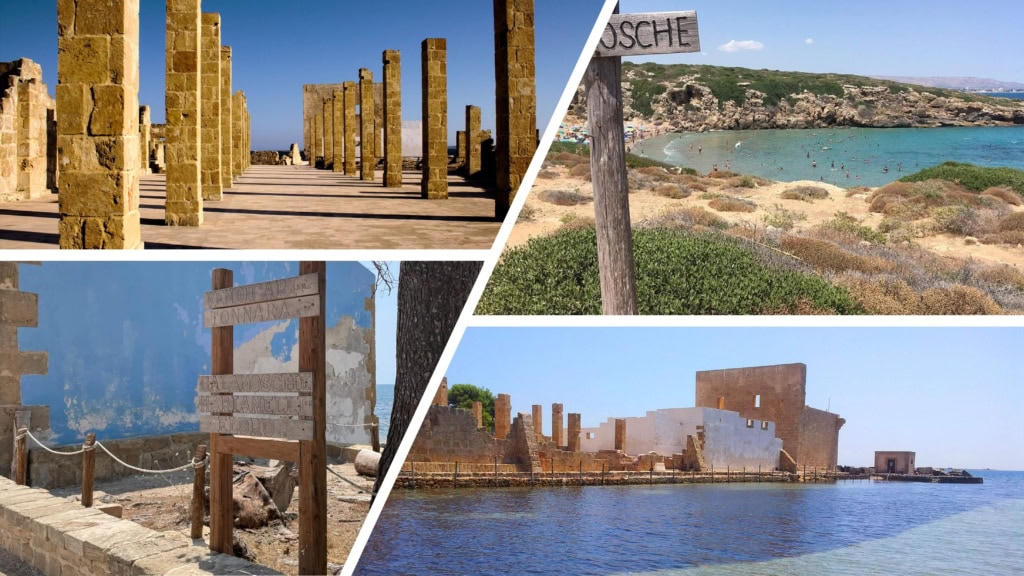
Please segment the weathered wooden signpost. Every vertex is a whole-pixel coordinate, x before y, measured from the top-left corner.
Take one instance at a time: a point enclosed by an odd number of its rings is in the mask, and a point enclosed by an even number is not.
[[[205,295],[204,325],[211,328],[211,375],[199,377],[197,407],[204,414],[200,419],[200,431],[210,433],[210,549],[231,555],[233,548],[232,479],[234,454],[297,462],[299,467],[299,574],[325,574],[327,569],[326,514],[326,455],[325,304],[325,262],[302,262],[297,277],[233,288],[232,271],[224,269],[213,270],[212,291]],[[233,374],[233,325],[299,317],[299,372],[275,374]]]
[[[621,88],[621,56],[695,52],[700,51],[696,12],[642,13],[619,15],[617,6],[607,25],[584,77],[588,121],[591,135],[591,163],[595,210],[595,219],[603,313],[610,315],[637,315],[636,284],[630,220]]]

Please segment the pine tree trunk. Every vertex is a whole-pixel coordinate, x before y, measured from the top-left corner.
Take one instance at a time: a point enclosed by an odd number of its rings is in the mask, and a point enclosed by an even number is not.
[[[427,385],[482,267],[481,262],[401,262],[398,284],[398,312],[396,354],[396,375],[394,399],[386,445],[381,455],[379,472],[373,490],[375,496],[424,393]]]

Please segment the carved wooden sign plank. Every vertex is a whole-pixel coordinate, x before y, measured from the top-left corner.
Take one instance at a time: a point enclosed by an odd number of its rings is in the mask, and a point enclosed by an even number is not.
[[[225,308],[205,310],[204,325],[209,328],[278,320],[316,316],[320,315],[320,295],[313,295],[266,302],[262,302]]]
[[[247,285],[211,291],[206,293],[204,297],[204,304],[206,309],[215,309],[291,298],[318,294],[318,279],[316,274],[306,274],[300,276]]]
[[[288,416],[295,416],[307,418],[312,418],[312,398],[308,396],[302,397],[277,396],[199,395],[196,401],[196,405],[199,412],[210,413],[233,413]]]
[[[313,385],[312,373],[306,372],[298,373],[242,374],[214,375],[203,375],[199,377],[197,391],[201,393],[296,393],[312,393]]]
[[[680,12],[617,14],[612,15],[597,46],[595,57],[603,57],[699,52],[700,48],[698,30],[697,15],[695,11],[682,11]]]
[[[233,434],[292,440],[312,440],[314,435],[314,422],[306,420],[295,420],[271,418],[252,418],[233,416],[200,416],[200,432],[226,434]]]

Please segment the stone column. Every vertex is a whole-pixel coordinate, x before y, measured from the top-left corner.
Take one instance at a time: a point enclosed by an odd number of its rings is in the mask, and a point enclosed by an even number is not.
[[[248,110],[247,104],[247,100],[243,93],[244,126],[243,139],[244,139],[243,172],[251,166],[251,117]]]
[[[384,187],[401,187],[403,182],[402,173],[402,129],[401,106],[401,73],[400,52],[396,50],[386,50],[383,52],[384,94]]]
[[[200,0],[167,0],[166,65],[166,189],[165,222],[169,225],[197,226],[203,223],[202,166],[201,136],[202,118],[202,94],[200,89],[202,68],[201,57],[201,21]]]
[[[383,137],[384,129],[383,108],[384,110],[384,98],[383,83],[374,83],[374,132],[375,138],[374,149],[375,163],[383,159],[384,153]]]
[[[332,137],[334,145],[333,150],[332,171],[336,173],[341,173],[344,169],[344,151],[345,147],[344,128],[344,95],[342,90],[334,90],[332,100],[332,124],[333,128]]]
[[[221,59],[220,63],[221,75],[220,103],[221,111],[220,123],[221,127],[221,170],[222,190],[232,186],[233,160],[233,151],[231,134],[233,124],[232,87],[232,48],[227,46],[221,46],[220,51]]]
[[[532,405],[532,417],[534,429],[539,442],[543,439],[542,428],[542,422],[543,418],[542,413],[543,408],[542,405]]]
[[[456,154],[455,159],[457,163],[463,163],[465,159],[466,147],[466,131],[456,131]]]
[[[431,199],[448,199],[447,167],[448,163],[447,136],[447,105],[446,40],[442,38],[427,38],[422,43],[422,149],[423,159],[422,166],[421,197]]]
[[[552,403],[552,440],[556,446],[562,446],[563,436],[563,405],[560,403]]]
[[[570,452],[578,452],[580,447],[581,415],[578,413],[568,413],[568,430],[567,447]]]
[[[244,126],[244,112],[243,91],[236,91],[232,96],[232,144],[233,148],[232,157],[233,164],[232,169],[232,174],[235,179],[243,173],[244,169],[244,160],[243,156],[244,152],[243,134]]]
[[[334,107],[332,98],[325,98],[323,103],[324,133],[324,168],[333,171],[333,162],[335,154],[334,145],[334,124],[333,120],[334,116],[333,111]]]
[[[201,39],[202,79],[201,85],[202,101],[202,126],[201,130],[202,152],[202,192],[203,200],[221,200],[223,191],[221,172],[221,113],[220,96],[222,88],[221,71],[221,16],[217,13],[203,13]]]
[[[347,175],[356,175],[356,148],[355,144],[356,122],[356,110],[358,94],[357,84],[353,81],[347,81],[343,83],[344,107],[344,173]]]
[[[59,190],[59,231],[61,248],[142,248],[140,224],[138,166],[139,0],[114,0],[102,5],[86,0],[63,0],[58,3],[58,84],[56,88],[58,110],[57,141],[60,171]],[[75,18],[79,8],[91,17]]]
[[[22,198],[30,199],[40,197],[48,193],[47,154],[47,138],[48,134],[47,117],[47,108],[51,103],[45,85],[41,81],[41,67],[38,81],[22,81],[17,84],[18,99],[17,124],[17,188],[21,193]]]
[[[615,450],[625,452],[626,432],[626,423],[625,419],[615,419],[615,429],[614,448]]]
[[[375,141],[374,102],[374,87],[372,73],[369,69],[359,69],[360,113],[360,142],[361,160],[360,179],[366,181],[374,181],[375,155],[374,151]]]
[[[495,207],[496,218],[503,219],[506,214],[536,149],[536,99],[534,21],[534,0],[494,0],[496,99],[496,147],[497,191]]]
[[[494,419],[495,433],[495,438],[499,439],[503,439],[507,438],[510,431],[511,423],[511,403],[509,394],[500,394],[494,399],[495,413]]]
[[[483,421],[482,417],[483,413],[482,403],[478,401],[474,401],[472,404],[472,409],[476,422],[477,429],[483,428]]]
[[[481,117],[481,109],[477,106],[470,105],[466,107],[466,160],[465,164],[467,177],[472,177],[479,173],[481,169],[481,152],[480,139]]]
[[[150,174],[151,172],[149,161],[150,156],[149,152],[151,144],[151,110],[148,104],[140,107],[139,112],[140,134],[140,169],[142,174]]]

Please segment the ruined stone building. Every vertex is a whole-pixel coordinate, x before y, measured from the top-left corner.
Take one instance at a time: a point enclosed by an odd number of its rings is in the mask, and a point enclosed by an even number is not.
[[[12,62],[0,62],[0,201],[7,201],[36,198],[55,191],[57,169],[55,128],[55,103],[42,79],[42,67],[31,60],[23,58]]]
[[[907,474],[914,474],[916,467],[915,461],[916,453],[912,451],[876,451],[874,461],[874,469],[876,473]]]
[[[696,372],[696,406],[735,411],[743,418],[775,422],[778,437],[782,440],[785,453],[799,466],[828,468],[837,466],[839,430],[846,421],[835,414],[806,406],[806,364],[791,364],[704,371]]]

